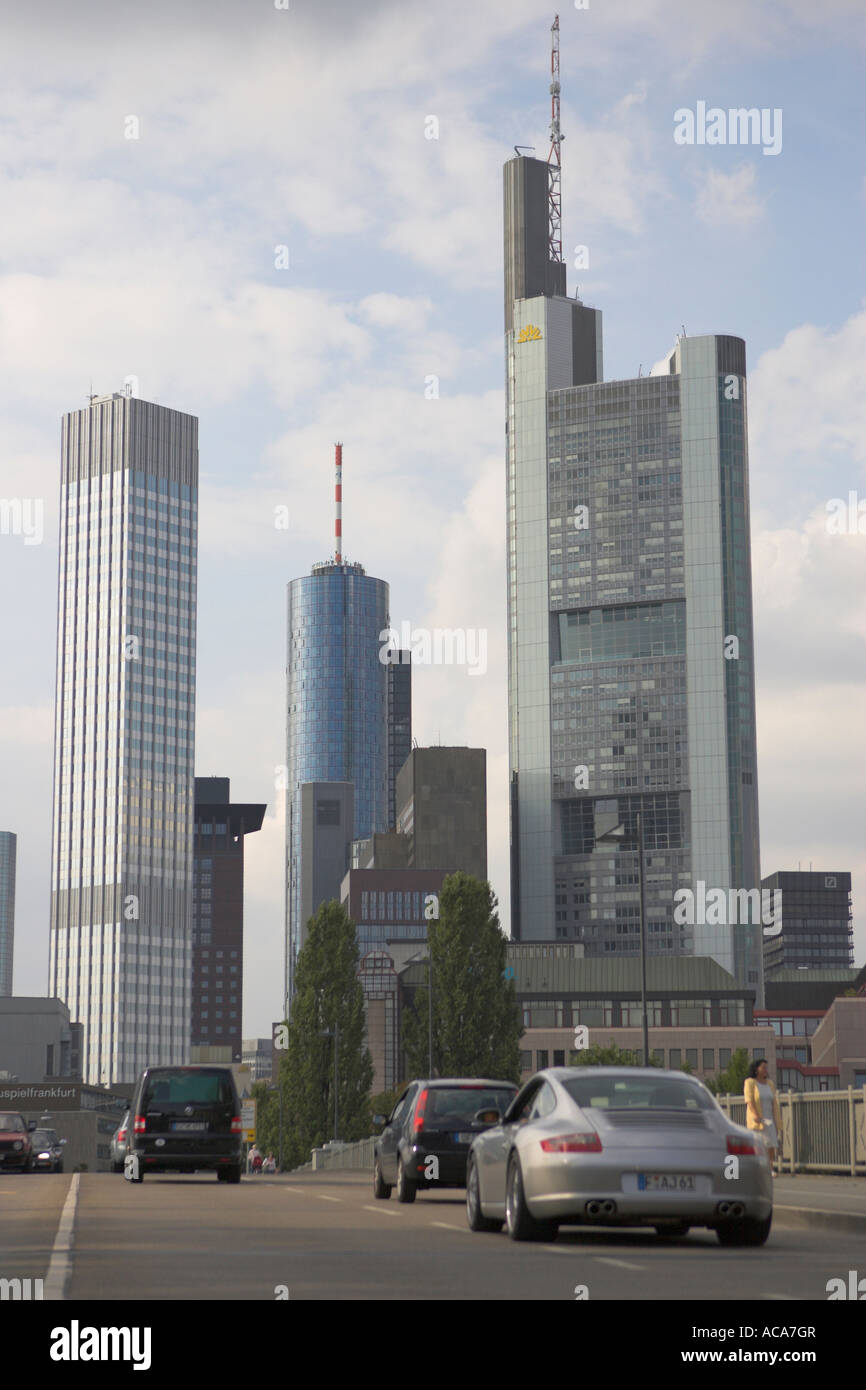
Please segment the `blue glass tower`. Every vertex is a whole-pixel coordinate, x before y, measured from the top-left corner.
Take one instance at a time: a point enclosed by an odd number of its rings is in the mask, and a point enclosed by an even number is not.
[[[350,782],[354,784],[354,838],[362,838],[388,829],[389,718],[388,665],[380,657],[389,625],[389,586],[385,581],[367,576],[361,564],[326,562],[313,566],[311,574],[288,583],[287,665],[286,910],[285,989],[287,1007],[294,991],[294,969],[305,926],[301,912],[301,784],[305,782]]]

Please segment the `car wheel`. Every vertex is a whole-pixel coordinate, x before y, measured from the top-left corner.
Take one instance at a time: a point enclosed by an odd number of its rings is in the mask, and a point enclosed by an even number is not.
[[[663,1225],[659,1225],[655,1226],[656,1234],[661,1238],[676,1238],[685,1236],[691,1229],[690,1224],[686,1221],[678,1221]]]
[[[392,1186],[385,1183],[382,1175],[380,1161],[378,1155],[374,1161],[373,1186],[373,1194],[375,1199],[386,1199],[390,1198],[392,1190]]]
[[[417,1194],[417,1185],[408,1177],[402,1157],[398,1158],[396,1191],[398,1202],[405,1204],[414,1202]]]
[[[235,1165],[222,1170],[218,1170],[218,1177],[222,1177],[225,1182],[233,1184],[238,1184],[241,1182],[242,1170],[240,1165]]]
[[[745,1218],[717,1227],[717,1236],[721,1245],[725,1246],[754,1247],[764,1245],[770,1233],[772,1218],[771,1213],[763,1221],[756,1218]]]
[[[506,1182],[506,1225],[511,1239],[521,1241],[531,1241],[554,1240],[559,1231],[557,1222],[539,1221],[532,1216],[526,1203],[519,1160],[516,1153],[512,1153],[509,1161]]]
[[[64,1170],[63,1162],[58,1164],[58,1165],[55,1171],[62,1174]]]
[[[481,1209],[479,1180],[476,1162],[470,1157],[468,1164],[466,1195],[466,1202],[467,1220],[470,1230],[478,1232],[497,1232],[501,1230],[503,1221],[484,1217]]]

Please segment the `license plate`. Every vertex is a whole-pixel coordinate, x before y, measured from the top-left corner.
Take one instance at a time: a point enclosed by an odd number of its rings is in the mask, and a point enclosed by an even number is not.
[[[470,1145],[476,1136],[476,1132],[457,1132],[453,1134],[454,1143]]]
[[[697,1192],[696,1175],[690,1174],[639,1173],[638,1178],[638,1189],[642,1191]]]
[[[173,1121],[171,1127],[174,1132],[205,1132],[208,1126],[204,1123]]]

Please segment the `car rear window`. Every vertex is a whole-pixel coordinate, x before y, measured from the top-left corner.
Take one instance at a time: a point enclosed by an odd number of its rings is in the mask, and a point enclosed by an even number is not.
[[[167,1104],[208,1103],[233,1104],[233,1092],[230,1078],[223,1071],[187,1071],[179,1070],[155,1073],[148,1080],[143,1096],[143,1102],[145,1106],[161,1102]]]
[[[646,1076],[621,1078],[585,1076],[567,1079],[562,1083],[567,1092],[581,1108],[624,1109],[640,1108],[645,1109],[712,1110],[715,1105],[710,1095],[700,1085],[684,1080]]]
[[[424,1116],[425,1128],[433,1128],[438,1123],[471,1121],[478,1110],[495,1108],[502,1114],[510,1103],[516,1092],[516,1088],[461,1088],[431,1088],[428,1094]]]
[[[13,1113],[7,1114],[0,1114],[0,1132],[21,1132],[26,1130],[26,1125],[21,1115]]]

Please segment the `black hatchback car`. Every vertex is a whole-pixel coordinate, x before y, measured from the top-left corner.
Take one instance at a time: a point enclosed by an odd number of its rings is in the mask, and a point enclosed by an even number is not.
[[[158,1066],[147,1068],[139,1078],[131,1104],[126,1164],[134,1157],[138,1161],[130,1165],[131,1181],[141,1182],[147,1172],[189,1172],[211,1170],[216,1172],[218,1180],[233,1183],[240,1182],[242,1170],[242,1139],[240,1107],[233,1075],[229,1067],[202,1066]]]
[[[31,1134],[31,1139],[33,1151],[33,1166],[35,1171],[46,1171],[60,1173],[64,1172],[64,1148],[66,1140],[60,1138],[56,1130],[45,1128],[38,1128]]]
[[[517,1092],[517,1087],[511,1082],[468,1078],[412,1081],[398,1101],[390,1117],[374,1116],[374,1122],[385,1125],[374,1146],[374,1196],[381,1199],[390,1198],[392,1187],[396,1185],[398,1201],[406,1203],[414,1201],[418,1190],[465,1187],[466,1163],[469,1146],[477,1134],[497,1123]]]

